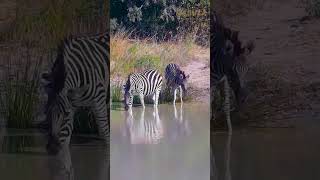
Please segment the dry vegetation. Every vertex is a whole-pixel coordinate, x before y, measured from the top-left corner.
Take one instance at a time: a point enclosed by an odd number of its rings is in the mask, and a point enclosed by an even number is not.
[[[118,32],[112,36],[110,41],[111,61],[110,60],[112,99],[114,101],[121,101],[122,95],[122,86],[127,77],[130,73],[143,71],[143,70],[152,68],[157,69],[163,74],[166,65],[170,63],[175,63],[184,66],[194,59],[202,60],[195,56],[207,48],[200,46],[195,43],[195,36],[194,34],[184,37],[175,38],[175,40],[158,42],[154,38],[140,39],[129,39],[129,33],[125,32]],[[169,95],[166,88],[163,92],[165,96]],[[171,100],[171,97],[163,97],[164,99]]]

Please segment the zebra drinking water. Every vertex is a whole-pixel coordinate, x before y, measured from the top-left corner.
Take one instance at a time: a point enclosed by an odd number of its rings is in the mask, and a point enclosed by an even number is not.
[[[140,73],[133,73],[128,76],[126,83],[124,86],[124,92],[125,90],[124,97],[125,109],[127,110],[132,108],[133,102],[133,96],[135,95],[139,95],[142,106],[145,108],[144,100],[144,96],[153,95],[153,97],[154,105],[157,106],[158,104],[159,95],[161,90],[162,84],[162,77],[160,73],[156,70],[151,69]]]
[[[48,100],[46,106],[46,120],[49,124],[49,141],[47,147],[49,153],[55,154],[60,150],[63,145],[69,145],[73,127],[73,117],[77,108],[82,107],[90,107],[94,114],[98,128],[99,133],[108,146],[109,140],[109,119],[108,115],[109,105],[109,60],[109,33],[104,33],[94,36],[68,38],[59,46],[57,58],[51,70],[51,74],[45,73],[41,76],[46,82],[45,89],[48,96]]]
[[[234,90],[238,102],[243,101],[243,97],[245,97],[243,88],[242,84],[243,76],[240,74],[245,74],[247,70],[245,60],[245,56],[251,53],[254,47],[251,41],[246,47],[241,47],[241,43],[237,42],[237,34],[235,39],[231,38],[226,35],[226,29],[223,24],[221,17],[219,16],[213,10],[212,15],[210,33],[210,50],[210,72],[211,96],[211,103],[212,107],[211,112],[212,114],[213,112],[214,93],[216,93],[216,87],[223,82],[224,86],[224,109],[226,117],[229,134],[232,134],[232,127],[230,113],[230,90]],[[227,50],[226,44],[228,40],[234,45],[232,53]],[[230,89],[230,84],[231,86],[232,89]],[[213,114],[210,115],[213,117]]]
[[[176,95],[178,87],[180,92],[180,98],[182,104],[183,102],[182,97],[182,93],[186,94],[186,84],[187,80],[189,77],[189,75],[186,76],[184,70],[183,72],[177,64],[171,64],[173,63],[169,64],[168,64],[165,69],[165,74],[166,84],[170,89],[174,91],[174,98],[173,102],[175,105],[176,99]]]

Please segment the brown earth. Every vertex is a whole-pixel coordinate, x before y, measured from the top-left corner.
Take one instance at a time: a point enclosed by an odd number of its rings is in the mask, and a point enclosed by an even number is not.
[[[195,59],[188,62],[186,66],[182,67],[182,69],[187,73],[185,74],[190,75],[190,76],[188,80],[188,90],[189,94],[192,98],[193,102],[194,101],[209,103],[210,97],[209,91],[210,89],[210,72],[209,59],[210,55],[209,50],[197,53],[194,56]]]
[[[247,106],[243,112],[239,114],[241,120],[247,120],[250,125],[257,127],[283,127],[294,126],[298,120],[305,120],[307,117],[318,120],[320,119],[320,64],[319,60],[320,54],[320,18],[308,17],[301,0],[284,0],[280,1],[270,0],[266,0],[258,8],[254,7],[249,9],[245,15],[229,16],[223,16],[225,25],[240,31],[240,39],[244,40],[254,40],[256,47],[252,55],[248,59],[251,69],[248,76],[248,85],[251,91],[251,95]]]

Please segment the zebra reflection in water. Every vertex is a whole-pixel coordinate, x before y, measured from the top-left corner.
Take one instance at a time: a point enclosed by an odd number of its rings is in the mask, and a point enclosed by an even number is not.
[[[191,129],[188,120],[184,118],[183,113],[183,104],[180,104],[180,108],[179,115],[177,109],[177,108],[175,104],[173,104],[174,116],[173,120],[173,124],[171,132],[171,137],[173,140],[177,140],[179,136],[180,137],[183,136],[187,136],[191,134]]]
[[[107,180],[110,176],[110,169],[107,155],[105,152],[103,147],[99,147],[91,146],[83,143],[82,147],[75,147],[72,152],[68,146],[64,146],[56,155],[50,157],[48,163],[48,167],[50,174],[50,180],[73,180],[81,178],[82,179]],[[86,171],[80,170],[84,167],[86,167]],[[88,153],[92,155],[89,156],[84,156]],[[94,148],[94,152],[89,152]],[[92,164],[89,167],[88,164]]]
[[[224,153],[224,163],[222,163],[226,166],[224,167],[219,168],[215,158],[217,154],[215,154],[214,148],[214,144],[213,139],[209,140],[211,141],[210,144],[210,174],[211,178],[209,179],[217,180],[221,178],[218,177],[222,177],[221,179],[228,180],[232,180],[232,177],[230,168],[231,164],[230,165],[231,157],[230,155],[231,151],[231,145],[232,135],[228,135],[226,141],[226,143]],[[223,175],[221,170],[225,170],[224,177],[222,175]],[[221,176],[219,176],[219,172],[221,173]]]
[[[128,135],[130,138],[130,143],[133,144],[158,144],[163,137],[164,137],[164,133],[163,124],[159,116],[159,112],[157,107],[153,108],[146,108],[137,109],[135,112],[141,113],[140,114],[140,119],[135,118],[132,112],[132,109],[126,112],[125,120],[126,124],[126,131],[125,135]],[[151,112],[148,110],[150,110],[153,109],[152,116],[150,116]],[[146,109],[147,109],[147,113],[145,113]]]
[[[74,172],[71,159],[69,147],[68,146],[64,146],[59,152],[59,153],[52,158],[49,159],[49,169],[51,174],[50,177],[52,177],[52,180],[74,180]]]

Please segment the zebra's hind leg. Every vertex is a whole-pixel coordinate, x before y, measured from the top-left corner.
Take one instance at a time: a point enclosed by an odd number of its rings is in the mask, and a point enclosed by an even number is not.
[[[177,87],[174,91],[174,98],[173,102],[175,105],[176,99]]]
[[[224,88],[225,96],[224,109],[226,117],[228,128],[228,132],[230,136],[232,133],[232,128],[230,112],[230,88],[229,83],[227,77],[225,77],[224,82]]]
[[[183,103],[182,92],[182,88],[183,87],[179,86],[180,95],[181,105]]]
[[[110,128],[109,130],[108,112],[107,105],[105,99],[106,98],[101,98],[98,103],[97,101],[93,107],[93,110],[98,129],[98,134],[99,132],[100,137],[104,139],[106,144],[108,145],[109,143],[109,136]]]
[[[161,89],[160,89],[156,90],[156,91],[154,95],[154,106],[157,107],[159,103],[159,97]]]

